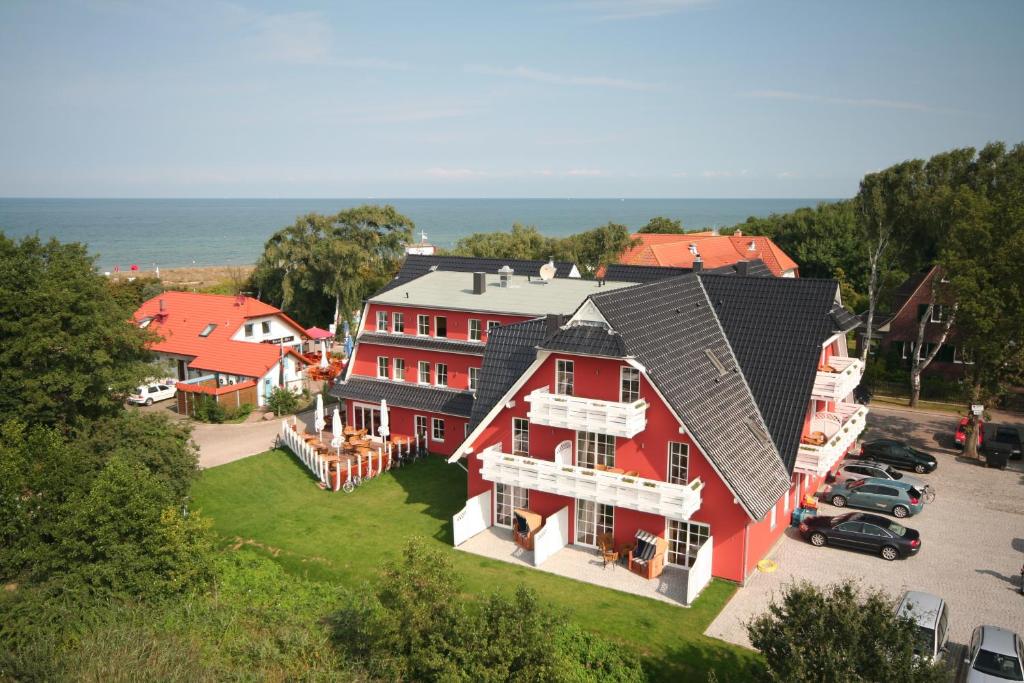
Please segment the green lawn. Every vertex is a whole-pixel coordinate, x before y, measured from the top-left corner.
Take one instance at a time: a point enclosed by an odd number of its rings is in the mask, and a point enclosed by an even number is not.
[[[314,580],[338,582],[350,587],[374,580],[378,566],[396,558],[407,537],[421,535],[448,549],[468,593],[479,595],[498,589],[507,591],[522,583],[536,590],[541,597],[570,615],[575,622],[635,649],[642,657],[651,679],[707,680],[707,671],[715,669],[719,681],[742,680],[741,670],[756,655],[701,634],[736,589],[732,584],[714,580],[690,609],[683,608],[452,550],[451,518],[465,502],[466,472],[435,457],[372,480],[351,494],[322,492],[298,460],[287,451],[275,450],[205,471],[193,490],[193,507],[210,517],[227,545],[244,543],[271,555],[288,571]]]

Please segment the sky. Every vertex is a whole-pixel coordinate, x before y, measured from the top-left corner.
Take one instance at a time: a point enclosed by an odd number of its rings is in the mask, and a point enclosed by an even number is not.
[[[176,0],[166,2],[2,0],[0,9],[0,197],[852,197],[864,173],[955,147],[1024,141],[1024,2],[989,0],[985,2],[775,2],[728,0],[553,0],[549,2],[410,1],[258,3]]]

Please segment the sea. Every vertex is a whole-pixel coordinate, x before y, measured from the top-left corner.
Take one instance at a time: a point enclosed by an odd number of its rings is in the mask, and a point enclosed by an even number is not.
[[[298,216],[312,212],[329,214],[366,203],[390,204],[415,222],[417,241],[421,232],[437,247],[451,247],[460,238],[475,232],[509,230],[514,223],[536,226],[545,236],[562,237],[613,221],[638,229],[652,217],[663,216],[681,220],[687,230],[732,226],[751,217],[787,212],[829,199],[464,199],[360,198],[336,199],[118,199],[0,198],[0,232],[14,238],[30,235],[85,243],[97,257],[97,270],[105,271],[137,265],[141,268],[255,264],[267,239],[277,230],[293,223]]]

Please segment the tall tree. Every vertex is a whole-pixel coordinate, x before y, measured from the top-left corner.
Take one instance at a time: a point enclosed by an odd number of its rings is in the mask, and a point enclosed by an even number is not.
[[[0,421],[15,418],[41,424],[72,423],[81,418],[94,418],[119,412],[124,396],[147,376],[149,354],[145,349],[146,333],[130,323],[132,310],[121,304],[113,295],[106,279],[95,271],[95,262],[83,245],[75,243],[43,242],[34,236],[15,242],[0,232],[0,387]]]
[[[647,224],[639,229],[637,233],[646,234],[681,234],[685,232],[682,225],[682,221],[678,219],[672,219],[660,216],[651,218]]]

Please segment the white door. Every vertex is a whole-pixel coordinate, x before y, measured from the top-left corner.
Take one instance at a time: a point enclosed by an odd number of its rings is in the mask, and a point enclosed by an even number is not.
[[[669,520],[667,526],[668,554],[667,561],[671,564],[689,568],[693,563],[701,546],[710,536],[710,525],[692,522],[684,522]]]
[[[597,547],[597,538],[604,533],[612,533],[614,525],[614,506],[578,499],[576,504],[575,544],[591,547]]]
[[[379,407],[356,405],[354,408],[354,425],[356,429],[367,429],[368,435],[376,436],[380,418],[380,412]]]
[[[505,484],[496,483],[495,488],[495,516],[494,523],[499,526],[511,528],[513,520],[513,509],[528,508],[529,502],[529,490]]]

